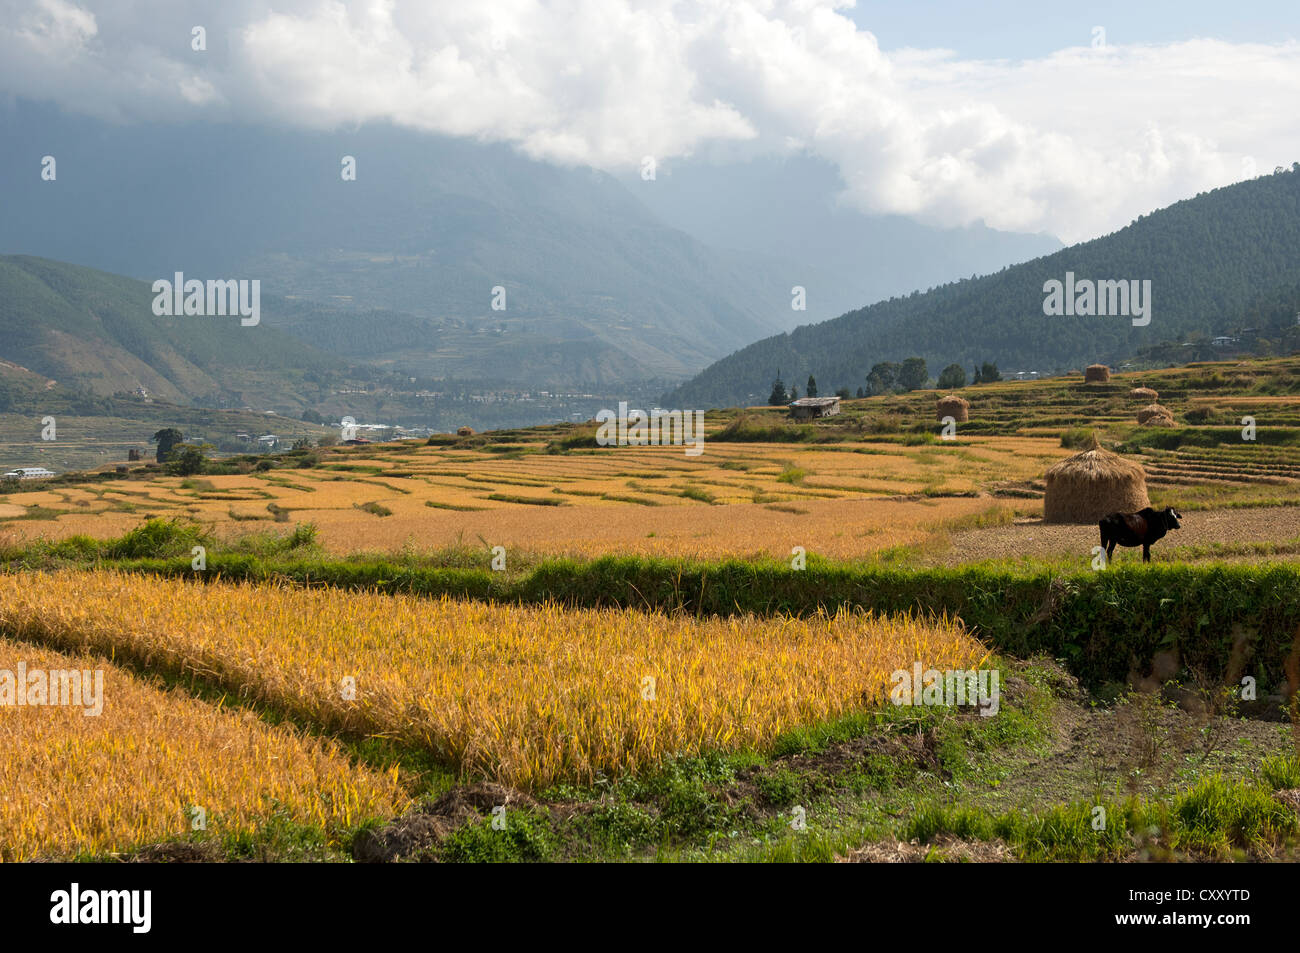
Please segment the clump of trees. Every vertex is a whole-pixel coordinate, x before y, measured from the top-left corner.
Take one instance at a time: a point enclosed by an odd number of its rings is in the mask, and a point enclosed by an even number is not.
[[[908,392],[926,387],[929,382],[928,370],[925,360],[919,357],[910,357],[903,362],[899,374],[899,385],[901,390]]]
[[[208,462],[206,453],[214,448],[211,444],[187,444],[183,443],[173,448],[166,463],[168,472],[179,476],[191,476],[201,474],[206,471]]]
[[[954,390],[964,387],[967,382],[966,372],[960,364],[952,363],[945,367],[939,376],[937,383],[938,388],[942,390]]]
[[[215,448],[209,443],[193,444],[185,443],[183,434],[177,428],[165,428],[156,432],[151,439],[157,443],[156,462],[164,465],[169,473],[182,476],[190,476],[204,473],[208,463],[206,454]]]
[[[930,384],[926,361],[919,357],[910,357],[900,364],[893,362],[881,362],[874,365],[868,374],[865,396],[873,396],[897,392],[906,392],[923,388]]]
[[[160,465],[167,462],[174,448],[183,442],[183,434],[175,428],[167,428],[157,431],[150,440],[157,443],[156,460]]]
[[[900,365],[892,362],[882,362],[874,365],[867,376],[866,396],[874,396],[893,392],[897,388]]]

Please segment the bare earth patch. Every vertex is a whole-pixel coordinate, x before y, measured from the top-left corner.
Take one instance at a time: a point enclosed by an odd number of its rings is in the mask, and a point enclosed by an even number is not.
[[[1016,862],[1016,858],[1008,846],[1000,840],[985,842],[967,840],[945,836],[936,839],[934,843],[922,844],[914,840],[908,843],[893,840],[865,845],[852,851],[846,856],[836,856],[836,862],[859,863],[916,863],[929,861],[995,863]]]
[[[1036,519],[1019,521],[1014,524],[955,533],[951,537],[951,549],[943,556],[945,564],[954,564],[991,559],[1015,559],[1021,557],[1046,557],[1076,556],[1084,563],[1091,559],[1091,548],[1099,544],[1099,531],[1095,525],[1070,525],[1046,524]],[[1152,549],[1152,562],[1161,562],[1162,551],[1176,547],[1214,544],[1281,543],[1300,538],[1300,507],[1286,506],[1193,511],[1183,513],[1182,529],[1172,532]],[[1141,549],[1116,549],[1115,560],[1141,561]]]

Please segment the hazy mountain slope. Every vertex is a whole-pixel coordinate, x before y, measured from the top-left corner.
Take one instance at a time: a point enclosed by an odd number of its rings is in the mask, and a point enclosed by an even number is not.
[[[153,293],[150,284],[89,268],[25,256],[0,256],[0,358],[65,385],[103,395],[142,388],[162,399],[182,403],[236,393],[264,401],[284,402],[304,371],[316,371],[335,366],[336,360],[266,325],[243,327],[238,317],[156,317],[152,311]]]
[[[1300,281],[1300,169],[1275,174],[1205,193],[1143,217],[1118,232],[990,275],[883,302],[753,344],[723,359],[665,398],[669,403],[685,406],[724,406],[764,399],[778,368],[787,382],[800,383],[813,372],[822,390],[861,386],[872,363],[917,355],[926,359],[933,375],[950,361],[966,365],[993,359],[1002,370],[1034,369],[1048,371],[1099,361],[1114,363],[1160,341],[1194,332],[1215,333],[1236,320],[1250,302],[1271,289]],[[1149,325],[1136,328],[1128,317],[1045,316],[1043,282],[1064,279],[1069,270],[1082,280],[1135,279],[1152,281],[1152,317]]]
[[[181,271],[191,277],[261,277],[264,295],[322,302],[336,311],[328,346],[345,360],[393,360],[422,377],[454,376],[530,387],[681,380],[743,345],[807,321],[827,319],[898,280],[899,260],[883,251],[917,241],[933,250],[955,243],[961,252],[932,254],[921,271],[938,279],[971,272],[975,250],[1005,263],[1004,242],[993,233],[942,232],[903,222],[854,218],[851,241],[829,233],[825,216],[799,215],[762,180],[728,191],[726,207],[704,201],[716,189],[706,181],[682,188],[683,179],[628,183],[589,169],[565,169],[529,160],[509,148],[377,126],[331,133],[219,124],[109,125],[20,101],[0,105],[0,178],[6,182],[5,210],[0,219],[0,252],[41,255],[149,280]],[[726,238],[777,231],[786,243],[729,241],[720,249],[698,239],[711,220],[737,219]],[[798,168],[788,186],[798,198],[825,192],[824,170],[802,185]],[[278,326],[316,344],[316,329],[288,312]],[[807,311],[792,311],[790,288],[797,283],[808,288]],[[47,153],[57,160],[57,180],[41,180],[39,158]],[[669,201],[677,217],[658,214],[645,204],[654,195]],[[394,335],[376,324],[399,312],[409,316]],[[506,288],[506,310],[491,310],[492,288]],[[356,159],[356,181],[341,179],[343,156]],[[369,337],[402,342],[392,351],[375,350]],[[762,221],[741,214],[749,206]]]
[[[528,160],[507,148],[382,128],[331,134],[189,124],[118,127],[55,115],[21,103],[0,109],[0,174],[11,184],[0,224],[0,250],[77,261],[147,280],[181,271],[190,277],[261,277],[265,296],[300,296],[344,309],[401,311],[434,321],[453,317],[473,328],[505,326],[510,333],[611,357],[607,371],[629,379],[686,375],[751,340],[795,324],[784,280],[733,255],[719,254],[679,230],[663,225],[615,179],[588,169],[563,169]],[[431,352],[425,373],[511,374],[510,358],[441,368]],[[41,181],[31,144],[58,160],[56,181]],[[356,158],[356,181],[344,181],[339,173],[344,155]],[[506,288],[506,310],[491,309],[493,287]]]

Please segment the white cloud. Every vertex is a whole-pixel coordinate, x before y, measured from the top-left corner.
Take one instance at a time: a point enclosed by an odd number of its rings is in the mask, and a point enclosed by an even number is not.
[[[66,0],[39,0],[17,22],[16,33],[34,49],[46,56],[75,56],[84,51],[87,43],[98,32],[95,16],[89,12]]]
[[[848,186],[844,199],[866,210],[907,214],[948,226],[980,219],[997,228],[1050,231],[1070,240],[1092,237],[1173,200],[1241,178],[1250,158],[1261,173],[1300,157],[1300,46],[1195,41],[1159,46],[1082,46],[1030,61],[964,61],[943,50],[881,51],[873,34],[856,28],[832,0],[576,0],[551,6],[529,0],[366,0],[228,0],[213,13],[211,4],[142,0],[94,12],[67,0],[0,0],[0,58],[0,90],[120,119],[201,117],[289,122],[325,128],[381,120],[445,134],[511,142],[534,158],[614,169],[635,167],[646,154],[664,161],[732,143],[781,152],[796,144],[837,163]],[[208,52],[190,50],[190,28],[207,27]]]

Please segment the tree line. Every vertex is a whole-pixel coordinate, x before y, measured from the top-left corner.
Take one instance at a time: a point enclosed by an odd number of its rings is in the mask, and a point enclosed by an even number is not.
[[[844,399],[854,396],[861,398],[886,394],[907,392],[930,387],[932,383],[940,390],[954,390],[967,386],[968,380],[965,368],[957,363],[950,363],[941,371],[936,381],[931,381],[926,361],[920,357],[910,357],[900,363],[884,361],[874,364],[866,376],[865,385],[857,388],[855,396],[845,387],[838,388],[835,395]],[[799,398],[797,386],[786,387],[778,369],[768,400],[768,405],[783,405]],[[1003,380],[996,363],[986,361],[974,367],[969,381],[972,385]],[[804,396],[815,397],[819,395],[815,375],[809,374]]]

